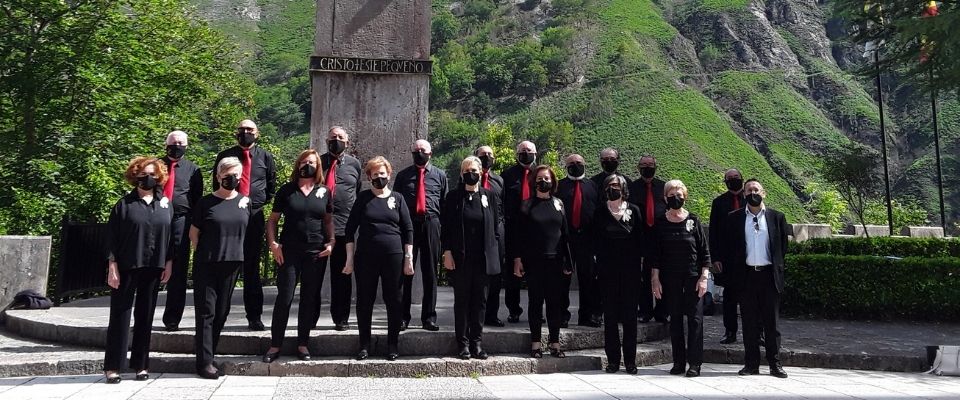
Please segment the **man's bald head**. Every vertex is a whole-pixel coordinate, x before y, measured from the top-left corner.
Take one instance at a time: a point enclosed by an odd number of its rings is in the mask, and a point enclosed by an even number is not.
[[[517,146],[516,150],[517,154],[525,152],[532,153],[537,153],[536,145],[530,141],[521,141]]]
[[[416,152],[422,152],[426,154],[432,154],[432,146],[428,141],[421,139],[415,141],[411,147],[411,151]]]
[[[492,147],[484,145],[485,146],[480,146],[475,150],[474,155],[478,157],[485,155],[493,156],[493,151]]]
[[[733,179],[742,179],[742,175],[740,171],[738,169],[732,168],[725,171],[724,175],[724,179],[725,181]]]
[[[609,147],[602,150],[599,155],[601,160],[606,160],[604,159],[613,160],[618,160],[620,157],[619,151],[616,148]]]
[[[328,131],[327,140],[340,140],[345,142],[349,142],[349,135],[344,127],[338,126],[332,126]]]
[[[166,145],[188,146],[188,137],[186,133],[179,130],[175,130],[168,133],[165,142]]]
[[[581,155],[577,154],[569,154],[565,159],[565,165],[570,166],[568,165],[580,163],[581,164],[585,164],[585,160],[584,159]]]

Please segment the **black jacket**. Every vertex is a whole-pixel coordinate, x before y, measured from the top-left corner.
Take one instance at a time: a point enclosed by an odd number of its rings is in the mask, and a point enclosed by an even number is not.
[[[444,201],[444,212],[442,216],[441,231],[441,242],[443,251],[451,251],[455,264],[458,268],[464,265],[465,249],[467,240],[483,240],[487,275],[493,275],[500,274],[501,270],[500,262],[503,254],[504,244],[502,233],[502,227],[503,221],[500,209],[500,201],[496,193],[491,190],[480,188],[477,195],[486,196],[486,204],[483,208],[484,228],[483,238],[465,238],[462,215],[463,209],[463,198],[469,193],[461,186],[448,193]]]
[[[747,216],[744,207],[729,213],[724,222],[725,235],[721,239],[720,248],[721,260],[723,260],[725,270],[731,267],[746,270],[746,240],[744,228]],[[764,213],[769,237],[769,249],[774,271],[775,283],[778,292],[783,293],[785,268],[785,255],[787,248],[789,227],[786,221],[784,214],[771,208],[767,207]]]
[[[646,203],[647,195],[646,182],[641,178],[629,184],[629,196],[628,201],[638,206],[642,213],[646,214]],[[664,188],[665,182],[655,177],[651,182],[651,186],[653,194],[654,206],[654,222],[660,216],[664,215],[666,211],[666,204],[664,198]]]
[[[742,195],[735,195],[728,191],[715,198],[712,203],[709,224],[709,245],[711,253],[714,255],[714,261],[723,262],[720,254],[721,238],[725,232],[724,225],[725,220],[728,214],[734,211],[733,204],[734,195],[739,197],[739,208],[746,207],[746,202]],[[715,277],[716,285],[727,286],[736,282],[728,282],[727,277],[735,275],[738,271],[727,270],[727,266],[723,266],[723,272],[716,273]],[[737,268],[731,264],[730,268]]]

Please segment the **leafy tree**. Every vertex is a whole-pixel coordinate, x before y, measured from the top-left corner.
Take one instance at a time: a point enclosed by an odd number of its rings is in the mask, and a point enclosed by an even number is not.
[[[448,42],[457,38],[461,28],[461,23],[451,12],[448,8],[444,7],[439,10],[434,12],[431,24],[431,39],[432,51],[435,52]]]
[[[877,172],[879,154],[871,148],[857,144],[835,150],[825,158],[822,176],[833,184],[851,211],[866,231],[866,223],[865,213],[871,201],[876,199],[882,179]]]

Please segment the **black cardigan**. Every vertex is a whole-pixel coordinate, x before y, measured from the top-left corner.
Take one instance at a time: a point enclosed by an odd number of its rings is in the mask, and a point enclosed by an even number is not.
[[[503,222],[500,199],[493,190],[479,188],[477,195],[486,196],[486,204],[483,208],[484,228],[483,238],[469,238],[473,240],[483,240],[487,275],[501,274],[501,263],[503,244],[502,228]],[[442,251],[451,251],[456,267],[464,266],[466,238],[464,232],[462,213],[463,209],[463,199],[468,193],[461,184],[458,188],[448,193],[444,202],[441,230]]]

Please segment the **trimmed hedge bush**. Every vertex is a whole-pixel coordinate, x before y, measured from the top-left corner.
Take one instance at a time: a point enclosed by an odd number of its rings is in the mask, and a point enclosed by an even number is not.
[[[781,309],[785,315],[795,315],[852,319],[898,319],[944,321],[960,321],[960,258],[931,258],[911,257],[898,260],[873,256],[839,256],[822,255],[788,255],[787,260],[786,282]]]
[[[840,256],[851,256],[855,255],[872,256],[921,257],[929,258],[936,257],[960,257],[960,240],[954,239],[879,237],[872,238],[823,238],[813,239],[800,243],[790,243],[790,254],[828,254]]]

